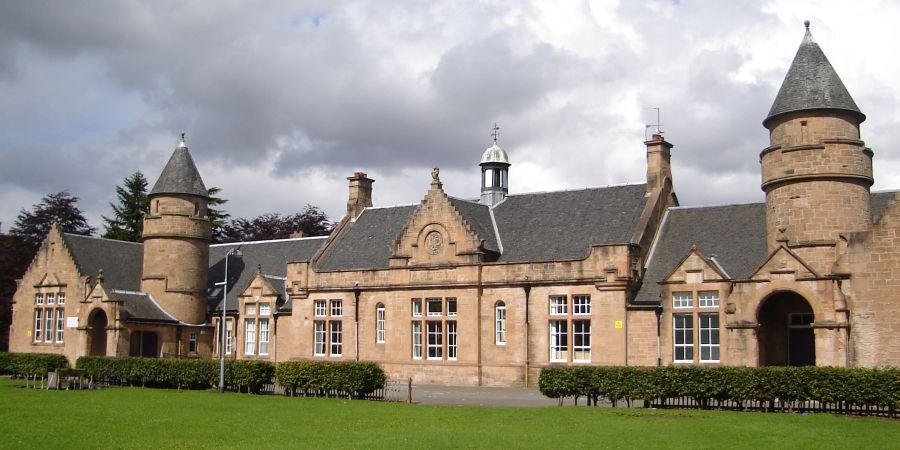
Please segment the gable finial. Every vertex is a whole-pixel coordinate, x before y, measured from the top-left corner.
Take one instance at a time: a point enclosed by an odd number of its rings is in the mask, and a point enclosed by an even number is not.
[[[432,184],[440,184],[439,173],[440,169],[436,165],[431,173],[432,179]]]
[[[99,284],[103,284],[105,280],[104,272],[103,268],[101,268],[98,270],[97,281]]]
[[[494,122],[494,126],[493,126],[491,135],[493,139],[494,144],[497,144],[498,139],[500,135],[499,130],[500,132],[500,128],[496,122]]]
[[[177,147],[180,148],[187,148],[185,140],[186,133],[183,131],[182,130],[180,141]]]
[[[804,23],[804,27],[805,25],[806,30],[809,30],[810,25],[810,21],[809,20],[805,20]]]

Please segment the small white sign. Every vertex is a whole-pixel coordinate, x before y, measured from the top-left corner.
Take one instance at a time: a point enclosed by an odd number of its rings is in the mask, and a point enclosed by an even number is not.
[[[68,328],[77,328],[78,326],[78,317],[67,317],[66,326]]]

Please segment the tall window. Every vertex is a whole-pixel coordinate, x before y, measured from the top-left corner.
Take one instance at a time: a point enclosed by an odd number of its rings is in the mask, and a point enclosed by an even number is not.
[[[591,322],[590,315],[592,314],[591,297],[586,294],[576,294],[569,297],[562,295],[553,295],[549,297],[549,308],[551,316],[549,323],[550,333],[550,362],[569,362],[582,363],[591,361]],[[571,339],[568,337],[571,330]]]
[[[269,351],[269,319],[259,319],[259,355],[268,355]]]
[[[233,353],[233,342],[234,324],[234,320],[231,318],[227,318],[225,325],[225,352],[228,356]],[[217,335],[220,336],[220,334]]]
[[[314,305],[316,317],[322,318],[314,322],[314,341],[313,356],[322,356],[341,357],[343,353],[343,329],[341,319],[343,315],[343,301],[340,299],[332,299],[328,301],[327,309],[325,300],[315,300]]]
[[[190,333],[189,338],[189,353],[197,353],[198,349],[198,338],[197,333]]]
[[[567,320],[550,320],[550,360],[553,362],[566,362],[568,359],[568,345]]]
[[[314,321],[314,356],[325,356],[325,343],[326,339],[325,326],[325,321]]]
[[[33,336],[33,343],[51,343],[62,344],[64,340],[65,313],[63,305],[65,304],[65,292],[37,292],[35,295],[35,306]]]
[[[456,360],[458,347],[457,340],[457,321],[446,321],[447,328],[447,356],[449,360]]]
[[[34,342],[40,342],[42,339],[42,315],[43,309],[35,309],[35,315],[34,338]]]
[[[53,338],[52,332],[53,326],[53,313],[54,309],[48,307],[45,311],[45,329],[44,338],[45,336],[44,343],[51,343]]]
[[[580,362],[591,362],[591,324],[590,320],[575,320],[572,322],[573,346],[573,361]]]
[[[703,313],[699,315],[699,332],[700,362],[718,362],[720,358],[719,331],[719,313]]]
[[[691,292],[673,292],[673,308],[688,308],[693,307],[693,298]]]
[[[693,362],[693,314],[674,314],[674,362]]]
[[[256,323],[255,319],[245,319],[245,355],[251,355],[255,354],[255,349]]]
[[[342,321],[329,321],[330,329],[330,356],[336,357],[342,355]]]
[[[378,304],[376,307],[376,343],[385,343],[385,314],[386,316],[385,306],[382,304]]]
[[[64,308],[56,308],[56,322],[55,339],[56,343],[63,343],[64,321]]]
[[[442,322],[438,321],[427,321],[427,355],[428,359],[442,359],[443,355],[442,328]]]
[[[506,307],[504,302],[500,301],[495,305],[495,343],[498,345],[505,345],[506,341]]]
[[[413,321],[412,324],[412,359],[421,359],[423,350],[422,347],[422,321]]]

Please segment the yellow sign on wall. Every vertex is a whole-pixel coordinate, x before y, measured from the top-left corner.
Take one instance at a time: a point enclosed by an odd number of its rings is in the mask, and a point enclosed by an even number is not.
[[[622,329],[624,326],[623,321],[619,320],[616,320],[614,325],[616,329]]]
[[[27,332],[27,337],[31,337],[32,336],[32,332],[33,331],[29,330]]]

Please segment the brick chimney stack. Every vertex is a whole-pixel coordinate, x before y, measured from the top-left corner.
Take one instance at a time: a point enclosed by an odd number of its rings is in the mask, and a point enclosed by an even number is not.
[[[661,134],[655,132],[650,140],[645,142],[647,155],[647,176],[646,180],[647,188],[647,192],[654,192],[662,189],[665,185],[668,179],[670,184],[672,179],[671,164],[670,160],[671,156],[670,151],[673,145],[665,140]]]
[[[373,205],[372,200],[372,185],[375,181],[367,177],[367,174],[363,172],[355,172],[353,176],[347,178],[349,182],[349,197],[347,205],[347,215],[351,220],[355,220],[364,209]]]

